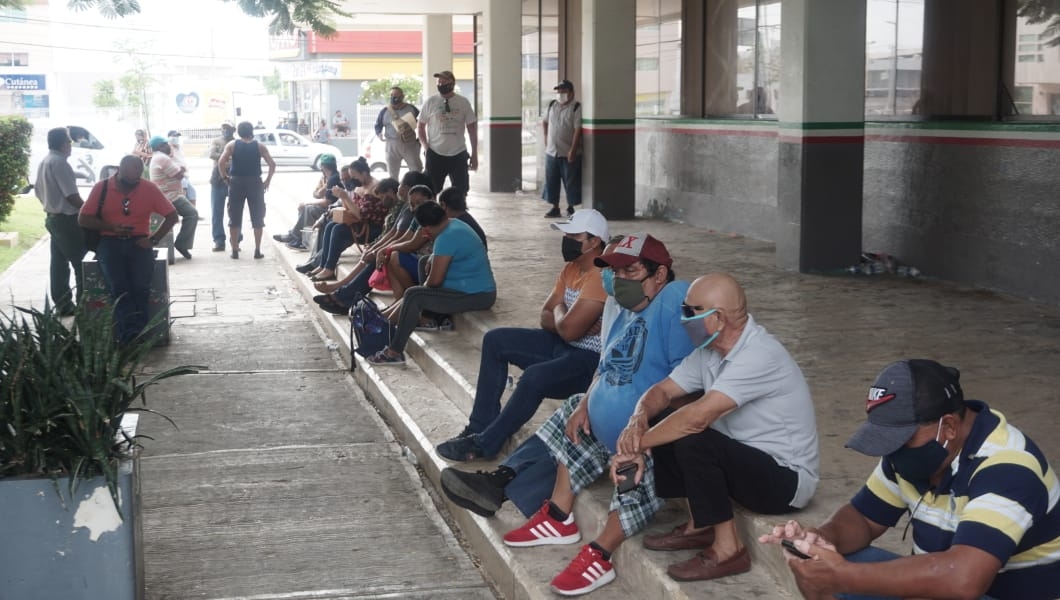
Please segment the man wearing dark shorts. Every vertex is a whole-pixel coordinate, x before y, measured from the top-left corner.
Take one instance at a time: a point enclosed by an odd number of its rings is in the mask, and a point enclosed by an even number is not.
[[[263,258],[261,247],[265,214],[264,194],[267,190],[275,173],[276,165],[267,148],[255,141],[253,126],[248,120],[237,124],[237,138],[227,144],[218,162],[218,170],[229,187],[229,230],[232,250],[230,255],[234,260],[239,258],[239,245],[244,203],[248,206],[255,238],[255,259]],[[268,166],[268,173],[264,180],[261,179],[261,163],[263,159]]]

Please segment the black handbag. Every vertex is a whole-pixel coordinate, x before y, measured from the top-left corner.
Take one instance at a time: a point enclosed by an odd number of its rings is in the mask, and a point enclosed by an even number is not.
[[[97,229],[91,229],[82,227],[84,243],[87,250],[94,252],[97,250],[101,237],[101,230]],[[95,215],[97,219],[101,219],[103,205],[106,197],[108,185],[108,179],[105,179],[99,183],[103,186]]]

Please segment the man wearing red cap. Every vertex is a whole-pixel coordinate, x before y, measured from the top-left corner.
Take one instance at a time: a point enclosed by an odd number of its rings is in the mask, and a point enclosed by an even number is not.
[[[581,204],[581,144],[582,130],[581,123],[582,113],[580,103],[574,100],[574,84],[570,81],[565,79],[553,88],[557,93],[557,98],[549,104],[543,124],[546,141],[546,151],[545,178],[542,198],[553,206],[545,218],[557,218],[561,216],[559,208],[559,194],[561,182],[567,197],[567,215],[573,214],[575,207]]]
[[[929,360],[913,359],[890,363],[877,377],[865,400],[867,419],[846,445],[861,453],[882,458],[862,489],[818,528],[803,528],[796,520],[781,524],[759,539],[763,544],[794,540],[795,549],[810,558],[785,555],[801,591],[808,598],[977,598],[1035,600],[1056,599],[1060,588],[1060,482],[1039,448],[1000,413],[980,401],[964,399],[957,369]],[[869,545],[908,513],[913,533],[913,555],[900,556]]]

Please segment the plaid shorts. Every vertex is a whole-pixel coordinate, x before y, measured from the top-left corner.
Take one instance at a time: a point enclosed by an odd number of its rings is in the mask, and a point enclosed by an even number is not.
[[[575,446],[565,434],[566,423],[585,394],[573,395],[549,417],[536,434],[546,445],[557,462],[565,466],[569,470],[571,490],[576,494],[608,472],[611,458],[610,450],[591,434],[580,432],[580,443]],[[645,456],[646,468],[640,485],[624,494],[612,493],[609,511],[617,511],[624,535],[628,538],[642,530],[665,502],[656,496],[652,457]]]

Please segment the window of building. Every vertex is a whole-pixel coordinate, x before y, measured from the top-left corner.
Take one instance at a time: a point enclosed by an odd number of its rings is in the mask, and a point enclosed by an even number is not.
[[[636,105],[635,112],[637,116],[669,116],[681,114],[681,39],[682,33],[681,0],[636,0],[636,60],[635,89]]]
[[[1060,9],[1051,3],[1047,4],[1037,0],[1009,4],[1015,12],[1015,36],[1009,46],[1009,59],[1012,63],[1012,105],[1001,107],[1001,114],[1024,117],[1045,117],[1060,114],[1060,105],[1055,100],[1060,91]]]
[[[27,19],[27,14],[25,10],[26,9],[9,7],[0,8],[0,22],[25,22]]]
[[[924,18],[924,0],[869,0],[867,4],[866,27],[866,74],[865,111],[866,119],[913,115],[921,95],[923,54]]]
[[[29,57],[28,53],[13,53],[12,58],[12,62],[14,66],[29,66]]]
[[[705,39],[703,50],[702,99],[704,116],[738,116],[744,118],[774,118],[778,103],[781,66],[781,2],[777,0],[718,0],[710,4],[709,11],[704,15]],[[690,79],[696,79],[696,73],[689,73]]]
[[[522,105],[521,109],[522,123],[522,156],[527,157],[537,156],[539,144],[538,138],[542,131],[541,119],[548,104],[555,96],[552,89],[560,79],[560,0],[522,0],[522,32],[521,36],[522,74]],[[536,190],[537,172],[537,161],[524,159],[522,173],[522,188],[526,191]]]

